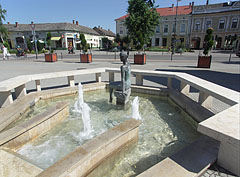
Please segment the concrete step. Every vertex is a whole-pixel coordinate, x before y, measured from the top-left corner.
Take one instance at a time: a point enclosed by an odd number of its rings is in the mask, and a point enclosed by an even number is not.
[[[202,174],[207,168],[217,160],[218,151],[219,147],[219,142],[213,139],[206,136],[201,136],[200,138],[188,146],[169,157],[168,157],[159,163],[137,176],[140,177],[167,177],[165,176],[172,177],[189,177],[198,176]]]

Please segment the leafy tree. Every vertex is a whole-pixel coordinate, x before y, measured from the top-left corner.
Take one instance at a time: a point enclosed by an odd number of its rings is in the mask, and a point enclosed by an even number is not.
[[[4,24],[3,23],[3,19],[5,22],[5,16],[7,12],[4,8],[3,10],[1,5],[0,3],[0,25]]]
[[[107,38],[105,37],[103,38],[102,39],[102,44],[103,46],[102,47],[106,49],[108,49],[108,50],[113,48],[113,42]]]
[[[80,34],[81,45],[84,53],[86,53],[88,49],[88,45],[86,40],[84,34]]]
[[[159,15],[156,11],[156,6],[154,5],[155,1],[147,0],[148,1],[142,0],[129,0],[128,3],[129,4],[127,12],[129,13],[129,15],[126,19],[125,23],[127,27],[129,36],[133,39],[133,42],[137,49],[140,50],[143,48],[144,44],[146,44],[152,35],[154,34],[156,26],[159,24]]]
[[[27,38],[26,43],[27,41],[27,46],[29,51],[32,51],[33,50],[33,46],[29,38]]]
[[[3,25],[3,19],[5,22],[5,16],[7,12],[4,8],[3,10],[1,5],[0,3],[0,37],[3,44],[4,40],[5,39],[6,39],[8,35],[7,30]]]
[[[4,41],[3,44],[8,50],[10,50],[10,46],[8,42],[9,41]]]
[[[6,40],[8,36],[8,32],[6,28],[7,27],[5,27],[2,25],[0,25],[0,35],[1,41],[3,44],[4,40]]]
[[[211,50],[214,43],[213,38],[213,28],[209,28],[206,30],[206,34],[204,40],[205,44],[203,53],[204,53],[205,56],[208,55],[209,51]]]
[[[38,39],[37,43],[37,47],[39,52],[43,50],[42,49],[44,48],[44,43],[40,43]]]
[[[116,43],[121,43],[122,41],[122,39],[120,35],[118,34],[117,34],[114,40]]]

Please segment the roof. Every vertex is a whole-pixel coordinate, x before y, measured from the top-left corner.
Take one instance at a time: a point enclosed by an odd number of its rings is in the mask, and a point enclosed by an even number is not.
[[[169,16],[176,15],[176,7],[166,7],[164,8],[156,8],[157,13],[161,14],[159,15],[162,16]],[[178,15],[186,15],[191,14],[192,10],[192,6],[191,5],[188,5],[184,6],[178,6]],[[121,20],[126,18],[130,15],[128,14],[125,15],[114,20]]]
[[[116,36],[115,33],[111,32],[113,31],[102,29],[104,28],[98,27],[94,27],[93,29],[101,35],[104,36],[115,37]]]
[[[171,16],[176,15],[176,7],[168,7],[166,8],[158,8],[156,9],[157,11],[160,15],[161,16]],[[191,14],[192,10],[191,6],[192,7],[193,6],[186,5],[188,6],[178,6],[178,9],[177,14],[180,15],[186,15]]]
[[[35,26],[35,31],[44,31],[48,32],[53,31],[73,31],[82,33],[96,35],[100,35],[96,31],[91,28],[87,28],[89,27],[64,22],[66,23],[36,23]],[[16,24],[4,24],[4,25],[8,30],[10,32],[31,32],[31,29],[30,24],[18,24],[16,28]]]

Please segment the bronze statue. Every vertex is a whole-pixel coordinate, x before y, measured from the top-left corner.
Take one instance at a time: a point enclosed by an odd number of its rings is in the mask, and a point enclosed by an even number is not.
[[[131,72],[131,67],[129,62],[128,61],[128,55],[122,52],[120,54],[120,59],[123,63],[124,64],[120,67],[121,71],[121,81],[119,82],[111,82],[109,85],[110,98],[110,102],[112,102],[112,96],[113,90],[115,90],[114,95],[115,95],[117,100],[117,104],[122,104],[122,105],[126,104],[129,100],[129,99],[131,92],[131,82],[130,78]]]

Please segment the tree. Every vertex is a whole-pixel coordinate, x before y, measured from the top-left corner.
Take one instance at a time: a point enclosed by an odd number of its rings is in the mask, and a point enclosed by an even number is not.
[[[205,56],[208,55],[209,51],[211,50],[214,43],[213,40],[213,28],[208,28],[206,32],[206,34],[204,40],[205,44],[203,53],[204,53]]]
[[[48,32],[47,35],[46,39],[48,47],[49,47],[49,52],[52,53],[51,44],[51,36],[52,38],[51,32]]]
[[[0,3],[0,25],[4,24],[3,23],[3,19],[5,22],[5,16],[7,12],[4,8],[3,10],[1,5]]]
[[[40,43],[38,39],[37,43],[37,47],[39,52],[43,50],[44,46],[44,43]]]
[[[83,50],[84,53],[86,53],[88,49],[87,40],[86,42],[85,35],[84,34],[80,34],[81,46]]]
[[[29,51],[32,51],[33,50],[33,46],[29,38],[27,38],[26,43],[27,41],[27,46]]]
[[[125,25],[127,26],[128,32],[129,35],[137,49],[140,50],[143,48],[144,44],[146,44],[152,35],[154,34],[156,26],[159,24],[159,15],[156,11],[156,6],[154,5],[155,1],[135,0],[129,0],[128,3],[129,4],[127,12],[129,13],[129,15],[126,19]]]
[[[8,32],[6,28],[7,27],[5,27],[2,25],[0,25],[0,35],[1,41],[3,44],[4,40],[6,40],[8,36]]]
[[[5,16],[7,12],[4,8],[3,10],[1,5],[0,3],[0,36],[2,43],[4,43],[4,39],[6,39],[8,34],[7,31],[7,30],[3,25],[3,19],[5,22]]]
[[[117,34],[114,40],[116,43],[121,43],[122,41],[122,39],[120,35],[118,34]]]

